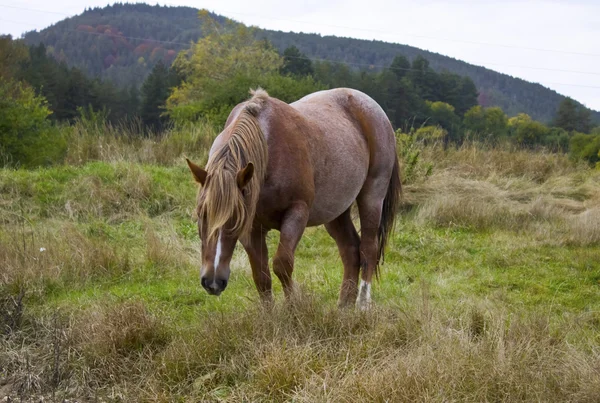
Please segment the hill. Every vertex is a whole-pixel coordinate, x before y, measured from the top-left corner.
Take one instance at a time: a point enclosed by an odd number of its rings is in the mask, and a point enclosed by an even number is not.
[[[26,42],[30,44],[44,43],[55,58],[82,69],[90,74],[111,80],[121,86],[139,85],[159,59],[171,64],[178,51],[187,48],[189,43],[198,39],[202,33],[196,9],[188,7],[151,6],[144,4],[116,4],[107,7],[89,9],[80,15],[65,19],[39,32],[30,32],[25,35]],[[388,66],[396,55],[403,55],[412,60],[419,54],[428,59],[432,68],[437,71],[446,71],[470,77],[475,83],[480,94],[479,101],[483,106],[499,106],[511,116],[524,111],[535,119],[547,122],[551,120],[564,96],[539,84],[535,84],[452,58],[406,45],[311,34],[260,30],[258,34],[272,42],[280,52],[293,44],[309,57],[347,63],[358,68]],[[593,119],[600,123],[600,112],[593,111]]]

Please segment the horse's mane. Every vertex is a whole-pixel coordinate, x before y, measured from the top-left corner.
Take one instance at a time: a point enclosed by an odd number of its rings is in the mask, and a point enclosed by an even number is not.
[[[268,156],[266,140],[260,127],[257,117],[268,98],[267,92],[261,89],[251,91],[251,96],[233,124],[231,136],[225,144],[211,155],[207,164],[208,179],[198,198],[199,217],[205,217],[206,228],[209,239],[217,236],[218,231],[226,224],[231,225],[231,233],[242,238],[247,237],[251,230],[261,186],[265,176]],[[243,190],[243,197],[237,184],[237,173],[251,162],[254,166],[254,174]],[[228,223],[233,217],[234,223]]]

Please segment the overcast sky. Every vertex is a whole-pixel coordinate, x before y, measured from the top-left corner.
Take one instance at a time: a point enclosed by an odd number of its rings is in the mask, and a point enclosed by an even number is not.
[[[456,58],[544,85],[576,99],[592,109],[600,110],[600,0],[575,0],[569,1],[547,0],[445,0],[398,1],[362,0],[309,0],[296,2],[268,0],[217,0],[201,1],[173,0],[161,5],[182,5],[207,9],[244,23],[275,30],[315,33],[385,41],[406,44]],[[16,37],[29,30],[42,29],[68,16],[79,14],[87,7],[107,5],[108,1],[86,0],[79,1],[71,0],[0,0],[0,33],[8,33]]]

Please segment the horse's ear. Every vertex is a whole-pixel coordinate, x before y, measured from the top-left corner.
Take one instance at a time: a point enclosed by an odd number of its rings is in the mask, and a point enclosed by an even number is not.
[[[252,162],[249,162],[246,166],[246,167],[240,170],[237,175],[237,183],[239,188],[242,189],[246,186],[251,179],[253,175],[254,171],[254,166]]]
[[[206,182],[207,172],[203,169],[192,162],[188,159],[186,158],[187,163],[194,177],[195,181],[199,183],[204,186],[205,182]]]

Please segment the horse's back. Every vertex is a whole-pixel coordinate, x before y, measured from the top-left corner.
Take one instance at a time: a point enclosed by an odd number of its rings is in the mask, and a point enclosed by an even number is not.
[[[310,223],[316,225],[330,221],[345,211],[359,195],[368,177],[380,175],[382,170],[391,170],[395,157],[395,141],[393,131],[387,117],[379,105],[367,95],[359,91],[345,88],[340,88],[311,94],[290,105],[314,125],[314,130],[305,134],[310,138],[311,159],[313,163],[315,175],[315,194]]]
[[[331,133],[325,133],[337,138],[343,133],[350,135],[350,133],[357,134],[351,130],[346,130],[349,124],[359,129],[358,134],[363,136],[369,149],[369,157],[371,165],[379,160],[384,160],[385,163],[395,158],[395,138],[391,124],[385,113],[378,103],[366,94],[354,89],[344,88],[320,91],[306,96],[290,105],[301,112],[304,116],[317,123]],[[331,112],[336,109],[337,114]]]

